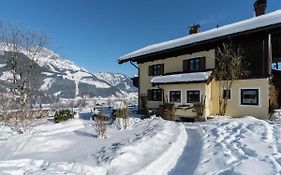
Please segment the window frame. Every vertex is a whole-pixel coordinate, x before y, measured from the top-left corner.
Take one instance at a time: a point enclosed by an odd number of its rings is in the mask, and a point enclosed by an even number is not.
[[[161,89],[150,89],[146,90],[148,91],[148,101],[163,101],[163,90]],[[158,95],[160,96],[157,96]]]
[[[197,72],[204,71],[206,68],[206,57],[204,56],[200,56],[198,57],[190,58],[188,59],[183,61],[183,72],[189,72],[187,73],[193,72]]]
[[[200,90],[187,90],[186,93],[186,102],[189,103],[200,103],[200,94],[201,96]],[[193,95],[196,95],[194,93],[198,93],[198,101],[189,101],[189,98],[190,94],[188,93],[193,93]]]
[[[182,91],[180,90],[170,90],[169,93],[169,103],[179,104],[182,103]],[[179,92],[180,93],[179,96],[179,101],[170,101],[172,100],[171,96],[171,92],[172,94],[174,92]]]
[[[164,74],[164,64],[153,64],[155,65],[150,65],[149,68],[148,72],[149,76],[159,76]]]
[[[260,104],[260,89],[256,88],[241,88],[240,91],[240,105],[243,106],[259,106]],[[243,101],[244,97],[243,99],[243,93],[246,91],[254,91],[258,94],[256,94],[257,102],[255,103],[244,103]]]

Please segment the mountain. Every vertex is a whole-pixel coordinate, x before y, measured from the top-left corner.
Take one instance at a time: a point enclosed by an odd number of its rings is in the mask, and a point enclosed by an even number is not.
[[[134,87],[130,78],[123,74],[117,73],[108,73],[110,72],[102,73],[103,72],[96,73],[92,73],[83,68],[76,65],[72,62],[61,57],[61,56],[50,50],[45,48],[42,48],[35,58],[31,59],[28,53],[21,49],[21,61],[26,62],[32,60],[36,62],[38,72],[37,79],[35,86],[40,90],[49,96],[60,98],[74,99],[78,96],[99,97],[125,97],[138,90]],[[11,80],[11,74],[7,66],[4,61],[4,55],[8,49],[4,49],[0,46],[0,91],[5,89],[8,85]]]

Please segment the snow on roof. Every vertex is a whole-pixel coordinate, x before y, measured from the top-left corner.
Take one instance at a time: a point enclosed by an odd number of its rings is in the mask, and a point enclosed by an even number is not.
[[[190,44],[198,42],[216,38],[225,36],[237,33],[251,30],[272,25],[281,23],[281,10],[277,10],[277,11],[249,19],[242,21],[234,23],[217,28],[208,31],[190,35],[186,36],[176,39],[156,44],[148,46],[130,53],[119,58],[118,61],[120,63],[128,61],[132,58],[133,58],[144,55],[161,51]]]
[[[213,71],[209,71],[205,72],[201,72],[191,73],[177,74],[173,75],[159,76],[152,78],[151,83],[158,84],[175,83],[180,83],[193,82],[206,81],[210,76],[212,72]]]

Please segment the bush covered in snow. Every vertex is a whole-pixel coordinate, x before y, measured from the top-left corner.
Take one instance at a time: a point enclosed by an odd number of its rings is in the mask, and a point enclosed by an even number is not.
[[[66,121],[73,118],[74,116],[74,114],[71,110],[67,109],[62,109],[64,110],[56,111],[54,118],[55,122],[57,123],[61,122]]]
[[[118,123],[118,127],[121,129],[127,129],[129,127],[130,123],[130,116],[128,111],[128,107],[126,103],[122,101],[118,102],[120,103],[115,103],[114,108],[114,114],[112,114],[116,117],[116,121],[115,123],[117,122]]]

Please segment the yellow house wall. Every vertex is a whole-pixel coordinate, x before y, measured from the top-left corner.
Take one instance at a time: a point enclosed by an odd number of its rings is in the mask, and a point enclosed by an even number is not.
[[[228,103],[226,114],[233,117],[240,117],[248,115],[254,116],[258,118],[266,118],[268,114],[269,100],[269,83],[268,79],[250,79],[246,80],[233,81],[234,83],[231,91],[231,95],[232,99]],[[164,73],[179,72],[183,71],[183,60],[191,59],[195,57],[204,56],[206,57],[206,69],[211,69],[215,67],[214,50],[199,52],[198,53],[182,55],[182,56],[168,58],[163,60],[159,60],[150,62],[142,63],[138,65],[140,69],[140,94],[147,95],[147,89],[158,89],[158,87],[152,87],[151,80],[153,77],[148,75],[148,70],[150,65],[160,64],[164,64]],[[186,90],[200,90],[200,95],[206,94],[206,103],[205,116],[214,115],[218,114],[219,105],[218,104],[219,90],[218,83],[214,80],[208,85],[205,83],[201,83],[170,85],[160,85],[160,87],[164,89],[165,96],[169,96],[169,90],[182,90],[182,103],[176,105],[186,105]],[[259,89],[259,106],[244,106],[240,104],[240,88],[250,88]],[[196,116],[196,113],[189,110],[188,111],[178,110],[176,114],[184,116]],[[163,102],[148,101],[148,108],[158,108]]]
[[[159,89],[156,87],[152,87],[151,83],[152,76],[149,76],[148,72],[149,66],[157,64],[164,64],[164,73],[179,72],[183,71],[183,60],[191,59],[192,58],[199,57],[203,56],[206,57],[206,69],[211,69],[215,67],[215,63],[214,54],[215,54],[214,50],[210,50],[210,51],[197,52],[197,53],[181,55],[182,56],[168,58],[163,60],[158,60],[150,62],[142,63],[138,65],[140,69],[140,94],[147,95],[147,90],[150,89]],[[162,102],[148,101],[147,103],[149,108],[155,108],[160,107],[158,106],[162,104]]]
[[[261,119],[265,119],[268,117],[269,97],[269,80],[267,79],[246,79],[248,80],[244,80],[234,81],[233,84],[231,91],[231,98],[232,99],[228,100],[228,103],[226,111],[226,115],[234,117],[241,117],[250,115]],[[241,105],[241,89],[259,89],[259,106]],[[213,109],[210,115],[214,115],[218,114],[219,105],[218,104],[219,91],[218,82],[214,81],[212,83],[212,103]]]
[[[206,94],[206,102],[208,98],[209,100],[210,98],[210,94],[206,92],[212,91],[211,90],[210,85],[209,86],[205,83],[193,83],[191,84],[178,84],[160,85],[160,86],[164,91],[164,95],[167,100],[170,101],[169,96],[170,91],[181,91],[181,103],[175,103],[176,108],[177,107],[181,105],[190,106],[190,107],[194,105],[191,103],[187,103],[187,90],[199,90],[200,92],[200,100],[201,102]],[[198,115],[191,109],[186,110],[183,108],[179,108],[181,109],[177,109],[175,115],[186,117],[195,117]],[[211,104],[209,102],[208,105],[207,105],[204,113],[209,116]]]
[[[206,83],[205,96],[205,109],[204,116],[210,116],[213,110],[213,105],[212,100],[213,102],[212,95],[212,84],[211,82],[208,86]]]
[[[217,83],[214,79],[211,83],[211,90],[212,94],[211,97],[212,108],[210,114],[211,115],[217,115],[219,112],[219,103],[218,103],[220,92],[219,94],[219,90],[218,81]]]

